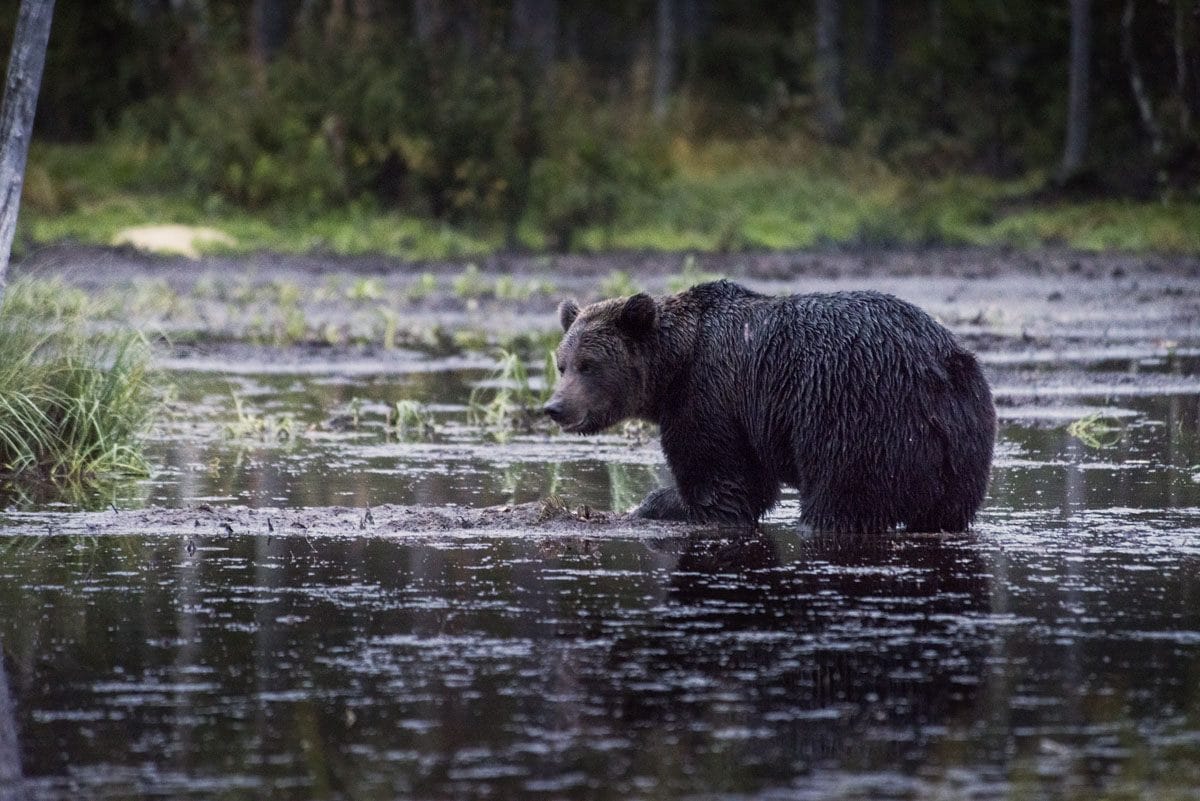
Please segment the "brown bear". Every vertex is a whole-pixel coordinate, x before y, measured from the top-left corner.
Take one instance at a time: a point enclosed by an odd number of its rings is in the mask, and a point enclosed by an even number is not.
[[[657,423],[675,487],[656,490],[634,512],[642,517],[751,525],[777,502],[782,483],[798,489],[804,522],[819,530],[869,532],[901,527],[914,531],[960,531],[970,525],[987,489],[996,425],[990,389],[975,359],[950,332],[917,307],[887,294],[862,291],[767,297],[723,280],[657,299],[645,294],[595,303],[582,309],[571,300],[560,304],[559,315],[565,334],[556,354],[560,380],[544,411],[567,432],[593,434],[630,417]]]

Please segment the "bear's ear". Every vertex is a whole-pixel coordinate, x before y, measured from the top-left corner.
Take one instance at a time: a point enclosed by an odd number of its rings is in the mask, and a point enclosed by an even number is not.
[[[654,328],[657,318],[658,311],[656,302],[649,294],[639,293],[629,298],[622,307],[618,317],[618,326],[627,333],[634,336],[638,336],[647,333]]]
[[[559,320],[563,330],[565,333],[569,329],[577,317],[580,310],[578,304],[573,300],[563,300],[558,307]]]

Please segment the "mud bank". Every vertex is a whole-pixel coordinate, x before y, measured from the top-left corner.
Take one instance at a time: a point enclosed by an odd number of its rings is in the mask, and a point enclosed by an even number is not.
[[[184,508],[149,507],[144,509],[73,513],[11,513],[0,515],[5,536],[64,536],[93,537],[122,536],[184,538],[197,546],[208,539],[237,536],[265,536],[275,538],[386,537],[525,536],[646,538],[684,535],[704,528],[680,523],[646,520],[585,505],[571,505],[552,499],[540,502],[488,507],[383,505],[371,507],[250,508],[243,506],[213,506],[205,504]]]

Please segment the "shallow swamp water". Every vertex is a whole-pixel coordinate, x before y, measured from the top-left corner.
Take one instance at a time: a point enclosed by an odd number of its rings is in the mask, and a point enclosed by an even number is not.
[[[480,362],[427,360],[415,369],[175,371],[169,413],[149,440],[153,477],[86,498],[83,513],[26,497],[0,515],[0,636],[4,652],[0,710],[11,709],[24,779],[0,798],[495,798],[971,798],[1194,798],[1200,795],[1200,375],[1199,338],[1174,332],[1168,345],[1149,335],[1056,348],[979,348],[997,396],[1001,427],[989,499],[973,531],[957,535],[830,538],[803,529],[791,494],[755,533],[644,523],[620,515],[663,479],[663,465],[653,433],[634,429],[587,440],[535,430],[496,437],[467,422],[467,402],[489,372]],[[388,408],[405,398],[426,404],[433,431],[400,437],[385,425]]]

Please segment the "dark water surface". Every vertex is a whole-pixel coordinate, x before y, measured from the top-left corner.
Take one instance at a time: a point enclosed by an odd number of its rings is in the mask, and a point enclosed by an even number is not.
[[[798,528],[790,497],[755,536],[701,530],[661,537],[490,536],[466,531],[387,536],[235,536],[183,542],[174,537],[0,536],[0,634],[27,795],[37,798],[1079,798],[1194,798],[1200,796],[1200,395],[1179,385],[1145,393],[1112,376],[1062,378],[1046,371],[1001,375],[1003,424],[989,504],[971,535],[829,539]],[[504,444],[484,441],[455,421],[470,389],[470,376],[445,374],[391,381],[274,378],[238,384],[235,390],[260,414],[291,414],[304,424],[326,421],[357,396],[365,400],[359,429],[323,426],[286,442],[236,441],[214,432],[228,415],[229,384],[197,376],[179,378],[183,409],[152,446],[163,470],[116,499],[123,504],[247,503],[264,506],[458,502],[475,505],[537,499],[552,487],[574,501],[611,509],[632,503],[659,479],[656,444],[525,435]],[[445,426],[435,443],[391,441],[380,432],[383,407],[402,396],[442,404]],[[1120,420],[1120,430],[1094,447],[1067,432],[1068,423],[1097,408]]]

